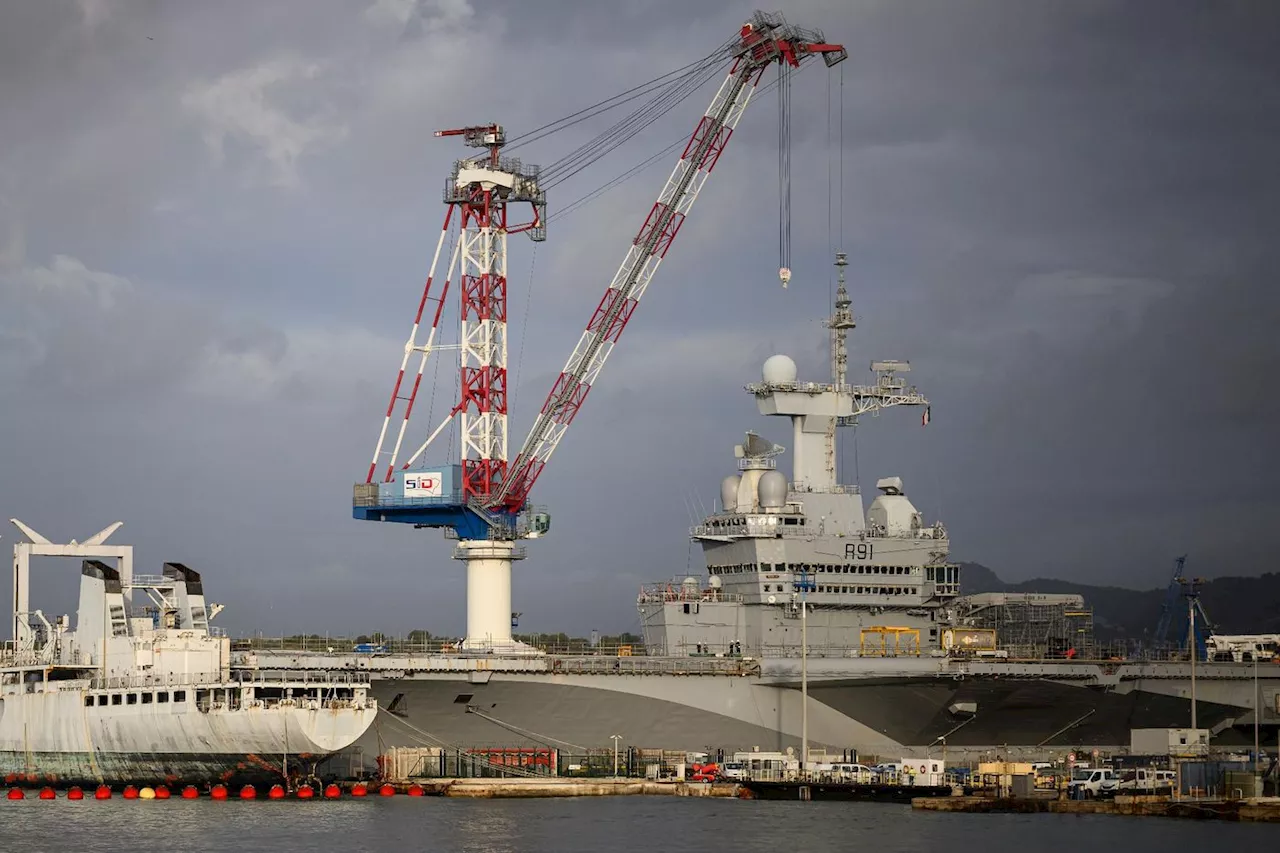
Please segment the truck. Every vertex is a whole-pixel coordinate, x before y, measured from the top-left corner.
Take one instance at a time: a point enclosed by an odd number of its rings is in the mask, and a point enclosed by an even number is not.
[[[1143,767],[1129,770],[1121,775],[1118,785],[1118,791],[1122,793],[1147,794],[1172,793],[1176,785],[1177,775],[1175,771],[1169,770],[1160,770],[1153,767]]]

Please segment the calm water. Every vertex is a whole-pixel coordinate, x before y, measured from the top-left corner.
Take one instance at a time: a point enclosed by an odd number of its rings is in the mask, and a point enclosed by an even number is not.
[[[336,802],[84,801],[0,801],[0,851],[31,853],[79,851],[271,851],[275,853],[315,853],[319,851],[448,851],[452,853],[630,853],[674,853],[720,851],[739,853],[847,853],[861,849],[884,853],[999,853],[1016,850],[1038,853],[1072,853],[1109,848],[1134,853],[1196,849],[1230,851],[1275,849],[1280,827],[1124,817],[1035,815],[958,815],[918,813],[905,806],[846,803],[788,803],[654,797],[473,801],[399,798]]]

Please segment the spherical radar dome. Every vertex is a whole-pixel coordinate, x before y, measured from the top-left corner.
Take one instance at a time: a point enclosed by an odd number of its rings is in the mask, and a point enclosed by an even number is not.
[[[795,382],[798,374],[796,363],[788,356],[781,353],[770,357],[765,361],[762,370],[762,376],[765,383],[770,384],[790,384]]]

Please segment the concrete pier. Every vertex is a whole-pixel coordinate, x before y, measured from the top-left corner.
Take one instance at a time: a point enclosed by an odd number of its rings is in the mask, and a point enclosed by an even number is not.
[[[464,798],[537,798],[640,795],[655,796],[738,797],[737,783],[673,782],[658,782],[636,779],[579,778],[547,777],[543,778],[483,778],[421,779],[414,782],[426,796],[438,796]],[[409,786],[408,782],[394,785],[398,793],[404,793]]]
[[[1245,822],[1280,822],[1280,798],[1264,798],[1233,800],[1194,800],[1152,796],[1119,796],[1112,800],[1074,800],[1043,798],[1004,798],[966,796],[962,797],[918,798],[911,802],[915,810],[973,813],[1021,813],[1098,814],[1209,819]]]

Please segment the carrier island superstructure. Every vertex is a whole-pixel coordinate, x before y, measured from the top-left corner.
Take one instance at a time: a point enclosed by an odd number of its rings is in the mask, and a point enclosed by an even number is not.
[[[1100,659],[1088,634],[1087,606],[1078,596],[1003,593],[961,597],[960,568],[949,559],[949,534],[940,522],[926,520],[910,502],[901,479],[889,473],[876,481],[877,496],[865,510],[858,485],[837,482],[838,432],[872,409],[901,405],[929,408],[924,395],[903,381],[906,362],[873,361],[869,385],[847,384],[845,334],[852,324],[840,255],[840,282],[832,317],[832,381],[803,382],[789,357],[770,357],[758,382],[745,386],[762,414],[793,419],[792,479],[785,476],[786,450],[751,432],[732,450],[737,471],[721,483],[721,506],[690,531],[705,556],[706,573],[644,586],[637,600],[645,647],[564,654],[525,648],[468,649],[463,642],[367,653],[257,649],[241,653],[265,668],[339,667],[367,673],[389,720],[378,733],[384,745],[430,742],[469,747],[532,745],[564,749],[608,747],[616,733],[632,745],[694,750],[799,748],[804,734],[811,748],[902,756],[946,748],[951,755],[1127,747],[1133,728],[1186,728],[1192,715],[1190,660]],[[1260,662],[1256,695],[1252,660],[1228,658],[1199,664],[1195,682],[1197,723],[1221,745],[1251,744],[1255,708],[1265,743],[1274,742],[1280,723],[1280,664]]]

